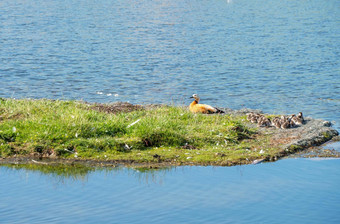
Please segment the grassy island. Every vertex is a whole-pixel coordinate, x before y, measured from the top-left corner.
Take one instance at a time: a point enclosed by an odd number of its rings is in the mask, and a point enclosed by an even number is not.
[[[246,115],[215,115],[191,114],[186,107],[166,106],[162,105],[140,106],[126,103],[106,104],[91,104],[79,101],[41,100],[30,100],[0,99],[0,157],[6,158],[23,156],[72,159],[77,161],[82,160],[109,161],[121,163],[132,163],[149,164],[164,163],[176,165],[190,164],[203,165],[224,165],[247,164],[259,159],[275,160],[282,151],[278,144],[274,144],[271,140],[273,133],[269,131],[261,131],[246,120]]]

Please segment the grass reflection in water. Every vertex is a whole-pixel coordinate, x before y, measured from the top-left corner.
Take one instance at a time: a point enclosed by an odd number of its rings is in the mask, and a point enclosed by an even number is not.
[[[9,168],[7,169],[24,170],[38,172],[39,172],[44,175],[47,175],[53,178],[53,179],[57,179],[59,183],[64,183],[66,179],[76,181],[86,181],[87,179],[88,174],[96,170],[95,169],[94,167],[76,164],[73,165],[59,164],[44,165],[38,164],[4,164],[6,165],[1,165],[3,166]]]
[[[34,172],[39,173],[42,175],[50,177],[58,183],[64,184],[70,181],[73,182],[80,182],[84,183],[88,181],[89,174],[99,172],[105,172],[106,176],[110,176],[114,177],[118,174],[123,172],[127,174],[136,178],[140,184],[145,184],[147,185],[151,183],[162,184],[164,176],[176,167],[161,167],[153,168],[139,167],[129,168],[121,166],[117,167],[97,167],[80,164],[63,164],[59,163],[53,164],[41,164],[29,163],[27,164],[3,164],[0,166],[5,167],[9,170],[20,170],[28,172]]]

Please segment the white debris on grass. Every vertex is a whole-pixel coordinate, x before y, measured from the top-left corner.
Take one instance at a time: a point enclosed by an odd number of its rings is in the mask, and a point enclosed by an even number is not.
[[[132,146],[131,147],[125,143],[124,148],[126,150],[131,150]]]
[[[74,152],[67,149],[63,149],[66,151],[73,154]]]
[[[134,125],[138,123],[141,119],[139,119],[134,122],[128,125],[127,128],[129,128]]]

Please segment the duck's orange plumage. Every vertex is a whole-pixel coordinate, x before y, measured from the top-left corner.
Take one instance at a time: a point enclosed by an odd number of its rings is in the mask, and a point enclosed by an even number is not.
[[[224,113],[224,112],[220,110],[209,105],[203,104],[199,104],[199,98],[197,94],[195,94],[190,98],[194,98],[195,100],[190,104],[189,109],[191,112],[196,113],[202,113],[206,114],[215,113]]]

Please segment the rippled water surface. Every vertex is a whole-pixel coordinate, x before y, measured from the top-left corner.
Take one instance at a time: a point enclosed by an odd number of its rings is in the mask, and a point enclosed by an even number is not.
[[[303,1],[283,0],[263,1],[259,0],[98,0],[0,0],[0,97],[70,99],[100,102],[128,101],[134,103],[172,103],[181,105],[190,103],[188,97],[197,92],[204,103],[237,109],[245,107],[262,109],[266,113],[296,113],[302,110],[305,115],[333,121],[335,129],[340,130],[340,2],[336,0],[307,0]],[[10,169],[0,166],[0,223],[236,223],[340,223],[339,174],[340,160],[318,160],[290,159],[268,164],[227,168],[201,167],[187,167],[143,173],[127,169],[90,171],[84,175],[63,177],[36,171]],[[339,151],[339,144],[334,144],[335,149]]]
[[[248,107],[261,109],[269,113],[296,113],[301,110],[307,115],[320,118],[340,121],[340,68],[339,64],[340,52],[340,4],[338,0],[310,0],[302,1],[280,0],[269,1],[255,0],[144,0],[140,1],[126,0],[69,0],[65,1],[37,0],[2,0],[0,4],[0,80],[1,86],[0,97],[31,98],[76,99],[98,102],[129,101],[133,103],[164,103],[189,104],[187,97],[199,92],[203,101],[210,104],[234,108]]]

